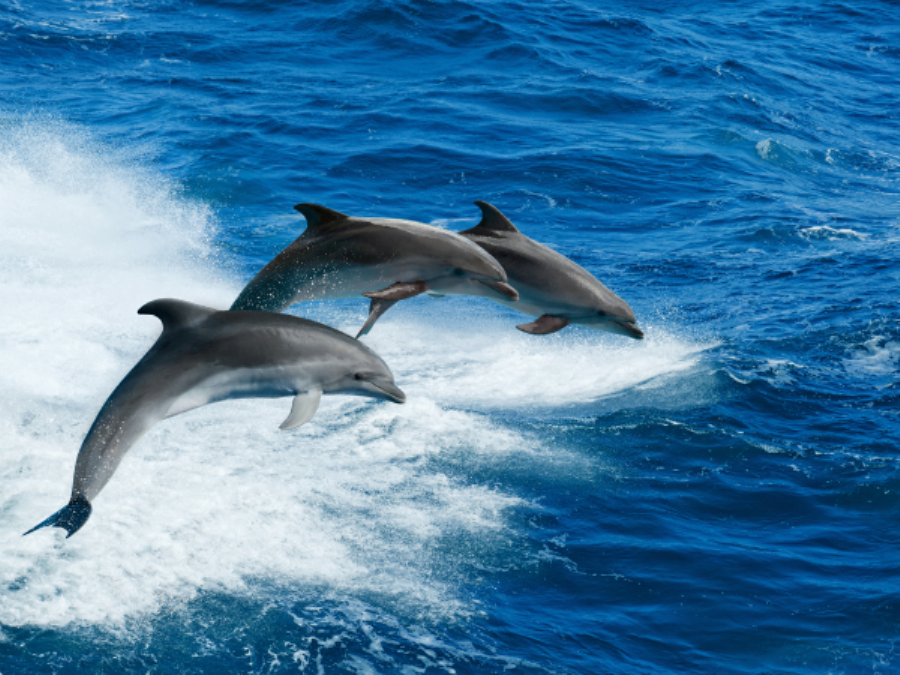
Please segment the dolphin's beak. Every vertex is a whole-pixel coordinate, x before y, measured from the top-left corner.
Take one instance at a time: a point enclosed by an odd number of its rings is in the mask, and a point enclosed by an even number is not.
[[[617,326],[621,329],[621,334],[637,339],[644,339],[644,332],[632,322],[616,321]]]
[[[475,281],[492,289],[509,299],[513,301],[518,301],[519,297],[519,293],[507,283],[499,281],[487,281],[479,279],[475,279]]]
[[[368,382],[394,401],[398,403],[403,403],[407,400],[404,392],[391,382],[384,380],[368,380]]]

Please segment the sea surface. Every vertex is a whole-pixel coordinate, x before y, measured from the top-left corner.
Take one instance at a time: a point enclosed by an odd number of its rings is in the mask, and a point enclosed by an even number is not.
[[[321,1],[0,0],[0,674],[165,673],[561,673],[900,673],[900,6],[895,2],[650,2],[406,0]],[[346,213],[416,220],[459,231],[479,222],[474,199],[494,203],[526,234],[577,261],[632,305],[647,339],[636,341],[575,326],[541,338],[514,329],[529,317],[482,298],[418,298],[399,303],[363,340],[387,361],[409,399],[405,405],[332,395],[304,428],[282,433],[289,399],[231,400],[161,422],[131,450],[76,537],[56,529],[21,535],[67,502],[78,447],[105,398],[160,334],[159,322],[135,311],[148,300],[170,296],[226,309],[249,278],[306,227],[293,204],[312,201]],[[299,305],[289,311],[356,334],[369,304],[361,298]]]

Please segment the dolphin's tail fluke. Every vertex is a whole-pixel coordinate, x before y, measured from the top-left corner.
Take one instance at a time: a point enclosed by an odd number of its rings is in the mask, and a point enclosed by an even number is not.
[[[24,536],[44,527],[52,526],[61,528],[67,531],[67,539],[77,532],[83,526],[91,515],[92,509],[90,502],[83,495],[78,495],[73,497],[67,505],[57,512],[24,534]]]

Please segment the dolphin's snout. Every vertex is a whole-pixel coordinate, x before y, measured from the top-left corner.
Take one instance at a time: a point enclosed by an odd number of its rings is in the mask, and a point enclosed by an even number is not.
[[[406,400],[406,394],[394,384],[392,376],[388,373],[368,372],[358,372],[352,377],[356,380],[358,388],[373,394],[386,397],[398,403],[404,403]]]
[[[383,392],[394,401],[398,403],[405,403],[406,399],[405,393],[398,387],[391,382],[384,380],[377,381],[370,381],[370,383]]]
[[[618,321],[616,323],[622,330],[622,334],[635,339],[644,339],[644,332],[632,322]]]
[[[507,283],[500,281],[490,281],[478,279],[474,279],[472,280],[490,288],[506,298],[507,298],[513,301],[518,301],[519,297],[518,291]]]

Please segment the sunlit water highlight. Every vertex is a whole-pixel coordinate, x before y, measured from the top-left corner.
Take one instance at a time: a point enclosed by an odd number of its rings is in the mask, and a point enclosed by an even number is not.
[[[37,513],[51,512],[68,498],[74,456],[99,405],[160,332],[154,319],[120,311],[157,297],[188,296],[224,308],[236,286],[222,279],[206,243],[216,227],[209,210],[181,200],[161,178],[104,159],[101,149],[78,147],[85,137],[63,126],[29,124],[17,130],[4,155],[3,197],[12,207],[4,232],[3,267],[11,272],[1,288],[10,337],[2,359],[3,423],[11,452],[2,511],[20,525],[4,531],[2,569],[8,583],[0,603],[0,624],[61,626],[90,622],[120,623],[136,614],[158,611],[164,603],[191,599],[201,589],[240,593],[258,579],[275,586],[273,601],[285,586],[303,584],[382,597],[410,614],[452,618],[473,613],[474,605],[439,569],[447,564],[434,549],[441,538],[487,550],[508,524],[508,511],[539,507],[494,486],[432,469],[428,460],[502,467],[513,456],[528,464],[552,465],[580,461],[562,449],[545,446],[537,435],[491,419],[479,411],[494,409],[523,412],[587,402],[696,366],[703,348],[662,334],[639,345],[562,335],[540,343],[511,330],[508,322],[495,319],[467,320],[468,332],[442,314],[466,312],[462,302],[447,300],[448,308],[428,308],[438,324],[420,325],[408,309],[382,324],[368,343],[393,365],[411,400],[405,407],[327,398],[313,422],[293,433],[277,431],[290,401],[227,402],[163,422],[139,443],[95,504],[94,526],[65,542],[63,532],[20,538]],[[360,300],[352,318],[362,318],[367,303]]]
[[[898,435],[900,164],[897,71],[900,16],[891,3],[793,5],[777,2],[628,7],[579,3],[478,5],[464,2],[236,3],[16,3],[0,6],[0,468],[0,673],[334,673],[662,673],[889,673],[897,668]],[[289,433],[277,430],[291,406],[288,400],[228,401],[161,422],[135,446],[99,498],[89,524],[70,540],[51,530],[20,536],[67,500],[77,450],[102,401],[160,333],[156,319],[135,314],[145,301],[168,296],[226,308],[257,269],[304,229],[293,203],[312,200],[348,213],[417,219],[458,231],[476,224],[475,198],[497,204],[521,230],[579,262],[630,303],[648,337],[640,343],[575,327],[539,339],[514,330],[523,315],[481,299],[411,299],[390,310],[365,340],[387,361],[410,400],[404,405],[328,396],[310,424]],[[290,310],[355,334],[366,315],[361,299],[299,306]]]

